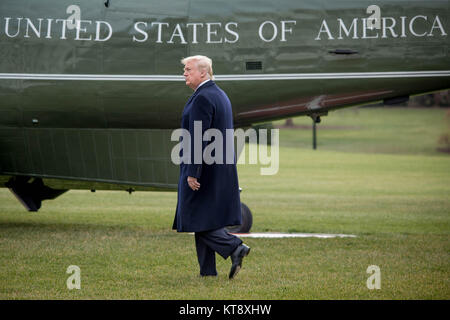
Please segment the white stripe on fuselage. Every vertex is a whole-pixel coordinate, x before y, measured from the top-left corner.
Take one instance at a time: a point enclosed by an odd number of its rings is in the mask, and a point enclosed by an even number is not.
[[[450,77],[450,70],[438,70],[436,71],[407,71],[385,72],[359,72],[337,73],[308,73],[264,74],[245,74],[223,75],[216,75],[214,78],[215,81],[247,81],[270,80],[299,80],[330,79],[365,79],[388,78],[411,78]],[[0,73],[0,79],[17,80],[67,80],[90,81],[181,81],[185,81],[183,76],[179,75],[120,75],[86,74],[52,74],[30,73]]]

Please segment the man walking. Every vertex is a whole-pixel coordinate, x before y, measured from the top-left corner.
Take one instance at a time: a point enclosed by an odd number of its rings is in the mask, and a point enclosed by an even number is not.
[[[215,251],[225,259],[231,257],[232,264],[229,275],[230,279],[234,278],[241,268],[243,258],[249,254],[250,248],[242,243],[241,239],[228,233],[223,227],[241,224],[240,198],[236,165],[233,143],[234,137],[226,134],[226,129],[233,129],[233,121],[231,104],[226,94],[213,81],[212,61],[207,56],[191,56],[181,61],[184,66],[184,75],[186,83],[194,92],[183,109],[181,127],[189,131],[191,138],[189,142],[183,140],[183,143],[189,143],[190,156],[181,158],[189,161],[182,161],[180,165],[180,175],[178,187],[178,200],[173,228],[180,232],[194,232],[196,248],[201,276],[217,276],[216,266]],[[208,130],[213,130],[215,137],[210,137],[211,143],[222,141],[222,145],[212,151],[211,155],[216,161],[206,161],[203,157],[205,149],[210,143],[203,138],[208,135]],[[202,147],[195,145],[196,135],[201,134]],[[222,139],[216,137],[220,131]],[[225,161],[231,157],[232,161]]]

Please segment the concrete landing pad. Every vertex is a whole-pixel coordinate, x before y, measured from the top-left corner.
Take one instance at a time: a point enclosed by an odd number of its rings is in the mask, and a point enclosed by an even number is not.
[[[311,237],[316,238],[343,238],[348,237],[355,238],[356,236],[357,235],[343,234],[331,234],[311,233],[235,233],[233,234],[239,237],[260,238],[307,238]]]

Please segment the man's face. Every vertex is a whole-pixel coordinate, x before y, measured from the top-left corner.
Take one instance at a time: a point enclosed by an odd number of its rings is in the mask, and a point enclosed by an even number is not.
[[[185,77],[186,85],[190,87],[191,89],[195,90],[198,86],[199,84],[205,80],[205,72],[201,72],[197,67],[196,62],[192,60],[187,62],[184,68],[184,72],[183,76]]]

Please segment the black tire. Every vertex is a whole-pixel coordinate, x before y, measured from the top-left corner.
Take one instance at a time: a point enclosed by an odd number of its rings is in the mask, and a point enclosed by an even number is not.
[[[240,225],[226,227],[226,230],[231,233],[249,233],[252,226],[252,214],[249,208],[243,203],[241,203],[241,206],[242,224]]]

